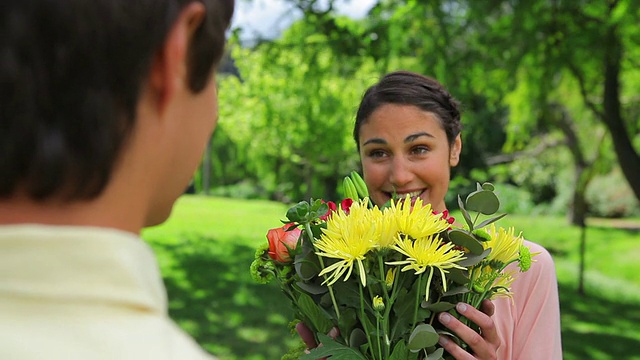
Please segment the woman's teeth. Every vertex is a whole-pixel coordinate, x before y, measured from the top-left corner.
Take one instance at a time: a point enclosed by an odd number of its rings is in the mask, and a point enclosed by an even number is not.
[[[408,195],[410,198],[414,198],[418,196],[423,192],[421,191],[413,191],[415,192],[403,193],[397,193],[397,197],[400,198],[404,198]]]

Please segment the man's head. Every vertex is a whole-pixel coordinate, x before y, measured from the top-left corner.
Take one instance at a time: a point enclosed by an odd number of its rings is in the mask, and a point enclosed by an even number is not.
[[[3,31],[0,77],[2,81],[2,117],[0,174],[0,196],[8,196],[20,187],[32,197],[39,200],[60,194],[69,199],[91,198],[100,193],[105,185],[120,150],[134,127],[137,105],[144,81],[149,75],[150,66],[182,8],[193,1],[167,0],[110,0],[26,1],[12,0],[9,9],[1,11]],[[213,67],[221,58],[224,46],[224,33],[233,11],[233,1],[205,1],[206,12],[189,45],[189,88],[195,92],[201,92],[210,81]]]
[[[158,139],[158,146],[176,146],[165,150],[180,156],[180,146],[190,144],[186,136],[196,135],[203,138],[192,140],[204,143],[215,125],[217,102],[213,72],[224,51],[225,36],[234,8],[234,0],[98,0],[32,1],[10,0],[0,5],[0,24],[3,35],[0,41],[0,127],[0,199],[24,198],[39,202],[89,202],[103,195],[118,169],[126,165],[144,172],[147,163],[154,164],[155,159],[145,159],[143,151],[137,155],[137,164],[122,155],[127,151],[142,148],[134,139],[145,139],[152,135]],[[168,131],[183,132],[182,138],[165,138]],[[178,181],[169,178],[165,183],[179,187]],[[177,177],[186,182],[184,174],[178,172]],[[209,122],[200,126],[191,122]],[[195,160],[185,159],[190,166]],[[156,127],[162,121],[164,128]]]

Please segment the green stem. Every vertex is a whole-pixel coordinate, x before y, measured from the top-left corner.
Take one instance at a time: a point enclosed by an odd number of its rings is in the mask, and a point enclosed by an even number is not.
[[[376,339],[377,337],[378,351],[378,355],[380,360],[382,360],[387,359],[382,357],[382,348],[380,332],[380,314],[378,313],[376,313],[376,328],[377,334]]]
[[[415,302],[414,313],[413,324],[412,328],[415,328],[417,321],[418,308],[419,308],[421,302],[420,297],[420,290],[423,286],[423,273],[421,273],[418,277],[418,288],[416,292],[416,297]]]
[[[388,292],[386,281],[386,274],[383,260],[381,254],[378,254],[378,264],[381,278],[382,281],[383,293],[385,304],[385,310],[383,320],[383,330],[382,335],[385,336],[385,355],[384,359],[388,358],[390,354],[390,346],[388,338],[389,328],[388,330],[389,311],[392,306]],[[394,283],[395,286],[395,280]]]
[[[371,332],[367,325],[366,318],[364,299],[364,295],[362,283],[358,281],[359,286],[360,300],[360,311],[361,323],[365,332],[365,334],[367,338],[368,343],[370,344],[369,349],[370,352],[372,356],[374,356],[373,349],[372,345],[373,343],[371,336]]]
[[[334,293],[331,285],[328,285],[328,288],[334,309],[338,320],[340,319],[340,313]],[[304,225],[307,235],[312,243],[314,238],[313,233],[311,229],[310,223],[305,223]],[[318,256],[319,261],[322,269],[324,269],[324,264],[322,256]],[[324,276],[325,282],[326,280],[326,273]],[[315,246],[314,244],[314,248],[315,250]]]

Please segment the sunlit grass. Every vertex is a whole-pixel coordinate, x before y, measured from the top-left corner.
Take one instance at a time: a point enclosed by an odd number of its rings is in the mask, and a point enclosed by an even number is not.
[[[300,342],[288,329],[291,312],[286,299],[274,285],[257,285],[249,277],[249,266],[253,258],[256,246],[264,242],[267,229],[279,226],[288,206],[279,203],[193,196],[184,196],[179,200],[169,221],[163,225],[143,231],[143,236],[156,250],[169,292],[171,316],[203,346],[222,360],[276,360],[291,346]],[[560,285],[564,356],[566,360],[589,359],[640,359],[637,350],[640,346],[640,268],[636,261],[640,253],[640,232],[610,228],[603,226],[589,228],[587,232],[587,247],[586,298],[576,294],[580,228],[568,226],[564,217],[540,217],[532,218],[510,215],[499,223],[504,226],[513,225],[529,239],[547,247],[554,256]]]

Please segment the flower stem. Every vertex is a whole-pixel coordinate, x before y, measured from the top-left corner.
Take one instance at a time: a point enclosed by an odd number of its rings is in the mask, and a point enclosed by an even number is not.
[[[418,277],[418,288],[416,292],[416,297],[415,301],[414,314],[413,324],[412,328],[415,328],[417,321],[418,308],[419,308],[421,302],[420,289],[424,287],[422,283],[423,283],[423,273],[421,273]]]
[[[335,312],[338,320],[340,319],[340,313],[335,296],[333,289],[331,285],[327,285]],[[305,223],[304,225],[306,233],[310,240],[311,241],[313,242],[314,237],[313,233],[311,229],[310,223]],[[320,263],[321,268],[324,269],[324,264],[322,256],[318,256],[318,259]],[[326,275],[324,275],[324,279],[326,280]],[[315,248],[315,243],[314,245],[314,250]]]

